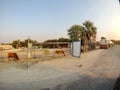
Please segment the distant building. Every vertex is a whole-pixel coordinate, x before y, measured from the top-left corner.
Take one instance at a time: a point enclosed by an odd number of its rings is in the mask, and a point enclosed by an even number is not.
[[[1,45],[0,43],[0,49],[8,50],[13,48],[12,45]]]

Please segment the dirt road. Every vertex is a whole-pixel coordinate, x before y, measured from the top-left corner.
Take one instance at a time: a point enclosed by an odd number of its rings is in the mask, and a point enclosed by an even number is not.
[[[80,58],[73,57],[69,55],[64,57],[65,58],[58,58],[53,60],[41,62],[38,63],[33,66],[31,66],[28,70],[24,68],[19,68],[20,63],[16,62],[12,63],[0,63],[0,90],[113,90],[114,85],[116,80],[120,73],[120,46],[115,46],[105,50],[103,49],[101,49],[97,50],[82,54]]]

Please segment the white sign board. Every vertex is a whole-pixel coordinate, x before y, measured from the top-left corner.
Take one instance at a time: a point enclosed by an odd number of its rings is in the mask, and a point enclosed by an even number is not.
[[[32,43],[28,43],[28,49],[31,50],[32,48]]]
[[[28,43],[28,58],[32,57],[31,56],[30,54],[32,50],[32,43]]]
[[[75,56],[80,58],[81,50],[81,41],[73,41],[72,44],[72,56]]]

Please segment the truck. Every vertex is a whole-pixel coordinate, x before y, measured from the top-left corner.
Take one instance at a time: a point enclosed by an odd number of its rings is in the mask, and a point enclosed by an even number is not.
[[[110,47],[109,40],[108,40],[105,38],[101,38],[100,43],[100,48],[102,49],[106,49]]]

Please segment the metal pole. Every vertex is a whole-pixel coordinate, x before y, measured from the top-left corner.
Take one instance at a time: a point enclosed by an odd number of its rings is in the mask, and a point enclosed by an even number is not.
[[[30,58],[30,50],[29,45],[30,35],[28,38],[28,52],[27,50],[28,54],[27,64],[27,68],[29,68],[29,63],[28,59]]]
[[[35,46],[34,49],[34,58],[36,58],[35,53]]]

